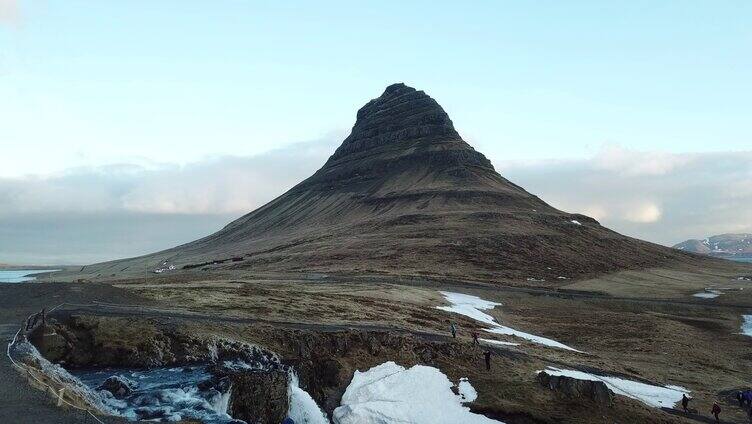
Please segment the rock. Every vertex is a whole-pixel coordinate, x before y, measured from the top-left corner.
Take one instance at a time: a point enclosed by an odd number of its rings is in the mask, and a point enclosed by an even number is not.
[[[115,375],[110,377],[101,384],[98,388],[100,390],[105,390],[111,393],[115,397],[120,399],[127,396],[138,387],[137,383],[124,377]]]
[[[42,356],[54,363],[63,359],[70,348],[70,344],[66,337],[67,335],[63,327],[53,324],[40,325],[31,332],[28,337],[30,342],[35,345]]]
[[[155,420],[165,418],[166,411],[161,409],[146,407],[138,408],[134,411],[139,420]]]
[[[232,386],[228,409],[228,414],[233,417],[250,423],[263,424],[280,424],[286,416],[289,404],[287,395],[288,377],[286,372],[278,371],[249,370],[230,376]]]
[[[577,399],[589,399],[600,405],[606,405],[610,406],[613,400],[614,393],[601,381],[593,381],[577,379],[565,376],[554,376],[542,371],[537,375],[537,379],[540,384],[566,397]]]

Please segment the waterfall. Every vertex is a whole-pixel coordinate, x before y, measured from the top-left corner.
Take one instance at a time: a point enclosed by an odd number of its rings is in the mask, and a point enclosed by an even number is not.
[[[294,371],[290,371],[288,378],[288,393],[289,403],[288,416],[293,419],[296,424],[330,424],[329,420],[310,395],[304,390],[299,387],[299,380],[297,375]]]

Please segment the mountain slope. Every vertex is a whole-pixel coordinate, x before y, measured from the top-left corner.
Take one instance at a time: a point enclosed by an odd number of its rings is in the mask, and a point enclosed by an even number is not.
[[[554,280],[560,277],[576,278],[626,269],[641,268],[701,259],[672,249],[629,238],[604,228],[591,218],[561,212],[497,174],[489,160],[462,140],[445,111],[428,94],[396,83],[360,109],[352,132],[319,171],[271,202],[227,225],[217,233],[190,243],[147,256],[87,266],[80,272],[91,277],[115,275],[143,275],[144,269],[167,269],[164,262],[177,268],[207,271],[233,268],[257,272],[294,272],[414,274],[486,279]]]
[[[743,234],[725,234],[712,236],[702,240],[694,239],[687,240],[681,243],[674,245],[673,248],[688,252],[721,257],[731,257],[735,256],[748,257],[752,257],[752,234]]]

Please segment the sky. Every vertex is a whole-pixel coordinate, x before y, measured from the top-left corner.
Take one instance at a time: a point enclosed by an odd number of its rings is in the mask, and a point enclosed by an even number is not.
[[[503,175],[563,210],[588,214],[622,233],[667,245],[724,232],[752,232],[752,7],[749,1],[561,1],[394,2],[131,1],[127,2],[0,0],[0,263],[85,263],[150,252],[201,237],[273,198],[316,170],[349,132],[358,108],[398,80],[425,91],[445,107],[463,138],[489,158]]]

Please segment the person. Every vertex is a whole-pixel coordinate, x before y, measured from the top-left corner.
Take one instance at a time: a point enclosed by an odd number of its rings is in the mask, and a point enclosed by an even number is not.
[[[738,391],[736,395],[737,400],[741,409],[742,408],[744,407],[744,396],[742,391]]]
[[[480,345],[478,336],[479,337],[478,333],[474,331],[473,333],[472,331],[472,336],[474,346],[475,345]]]
[[[714,402],[712,407],[711,412],[715,418],[716,422],[716,423],[720,423],[719,416],[720,412],[721,414],[721,409],[717,402]]]
[[[453,338],[456,338],[456,327],[454,321],[450,322],[450,330]]]
[[[484,356],[486,368],[486,370],[490,370],[491,368],[491,354],[490,350],[486,350],[483,354]]]
[[[682,407],[685,413],[689,412],[688,410],[688,406],[690,399],[690,398],[685,395],[687,394],[683,394],[682,397],[681,404],[682,402]]]

